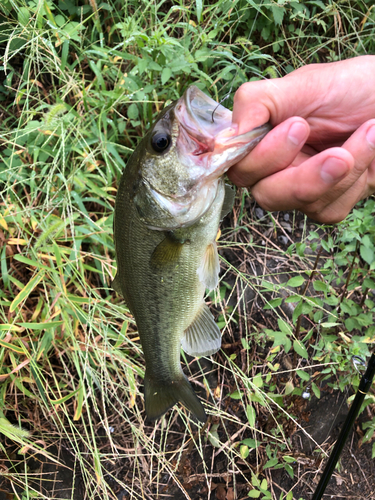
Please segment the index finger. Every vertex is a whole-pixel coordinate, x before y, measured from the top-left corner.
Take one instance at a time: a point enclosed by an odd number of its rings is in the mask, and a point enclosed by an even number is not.
[[[234,100],[232,120],[235,123],[239,125],[239,134],[247,132],[270,121],[271,116],[273,117],[275,109],[275,105],[270,98],[268,89],[270,80],[263,81],[255,81],[241,85],[234,95]]]

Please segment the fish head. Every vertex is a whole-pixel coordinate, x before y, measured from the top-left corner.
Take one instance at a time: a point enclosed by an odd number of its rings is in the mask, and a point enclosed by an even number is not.
[[[181,98],[163,110],[150,130],[137,148],[138,178],[134,191],[134,201],[141,219],[149,228],[159,230],[171,230],[192,225],[204,215],[215,200],[220,179],[227,170],[250,152],[271,129],[269,123],[244,134],[238,134],[238,126],[232,123],[232,112],[216,102],[195,86],[190,86]]]

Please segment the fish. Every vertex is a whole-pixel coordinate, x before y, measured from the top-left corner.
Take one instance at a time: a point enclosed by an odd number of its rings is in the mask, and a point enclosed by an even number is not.
[[[218,284],[220,267],[216,241],[220,220],[232,209],[235,192],[232,187],[224,182],[223,176],[227,170],[250,152],[271,129],[268,123],[239,136],[237,124],[232,123],[232,112],[211,98],[196,86],[191,85],[181,98],[164,108],[136,148],[126,165],[117,191],[114,214],[114,237],[117,266],[117,272],[111,287],[124,297],[126,303],[136,322],[145,359],[144,396],[146,415],[151,420],[158,419],[177,403],[182,403],[200,423],[206,422],[207,416],[203,406],[182,369],[180,360],[181,348],[189,355],[196,357],[213,355],[221,346],[221,333],[204,299],[206,289],[213,290]]]

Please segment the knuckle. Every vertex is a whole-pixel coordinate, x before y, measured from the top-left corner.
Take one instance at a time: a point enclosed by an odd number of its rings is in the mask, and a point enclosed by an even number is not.
[[[299,206],[303,207],[304,205],[311,204],[317,201],[316,193],[312,191],[310,186],[307,186],[302,183],[296,183],[293,190],[293,194],[294,198],[296,201],[296,206],[301,207]]]
[[[273,205],[272,202],[271,198],[266,196],[263,196],[261,192],[253,189],[251,192],[253,196],[253,197],[259,206],[265,210],[270,212],[274,211],[278,209],[278,207]]]
[[[342,208],[337,209],[331,206],[327,206],[323,208],[322,207],[314,209],[314,207],[310,207],[309,210],[304,211],[308,217],[317,222],[323,224],[336,224],[342,221],[348,215],[349,211]]]
[[[251,83],[249,82],[245,83],[243,83],[237,90],[235,93],[234,98],[234,102],[240,102],[248,99],[248,95],[250,91],[250,89]]]

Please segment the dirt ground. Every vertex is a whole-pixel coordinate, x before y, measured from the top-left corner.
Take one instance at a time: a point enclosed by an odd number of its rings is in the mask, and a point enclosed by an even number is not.
[[[326,461],[322,459],[322,453],[317,453],[317,445],[329,455],[348,412],[346,401],[350,393],[333,392],[328,384],[321,388],[321,399],[312,396],[308,401],[299,396],[290,397],[288,408],[301,426],[312,438],[308,437],[291,421],[279,417],[286,437],[290,439],[295,460],[291,465],[294,473],[293,479],[284,469],[265,469],[261,475],[271,485],[272,499],[279,499],[281,494],[293,489],[293,499],[311,500]],[[259,452],[252,451],[238,466],[239,471],[238,478],[230,469],[227,456],[221,449],[213,450],[211,445],[206,443],[203,448],[203,459],[209,466],[209,474],[203,467],[202,459],[195,448],[188,448],[181,457],[174,479],[167,473],[158,481],[157,489],[151,485],[139,485],[138,494],[133,498],[190,500],[238,500],[248,498],[252,475],[259,465]],[[324,499],[352,500],[375,500],[375,464],[371,456],[372,442],[361,444],[363,433],[360,423],[372,419],[374,410],[370,405],[357,420],[342,453],[339,467],[335,472],[325,492]],[[28,480],[36,490],[44,494],[39,498],[82,500],[95,500],[87,497],[78,463],[67,443],[54,441],[51,437],[50,453],[57,458],[60,465],[49,462],[43,457],[30,454],[27,464]],[[16,447],[0,434],[0,500],[13,500],[21,490],[14,482],[12,487],[8,479],[12,461],[17,462]],[[301,236],[301,231],[289,232],[288,225],[294,215],[276,214],[277,220],[286,223],[274,229],[255,227],[254,240],[260,244],[266,240],[285,249],[292,237],[296,242]],[[111,472],[112,489],[115,495],[114,499],[123,500],[131,497],[116,480],[134,485],[134,468],[126,459],[115,463],[102,464]],[[255,294],[249,289],[245,298],[249,306],[248,315],[261,326],[271,327],[274,320],[271,312],[264,313],[261,307],[254,313]],[[178,416],[173,423],[173,432],[168,437],[168,447],[177,447],[185,425]],[[241,343],[223,337],[223,350],[228,355],[237,353],[241,359]],[[267,272],[271,275],[275,269],[288,269],[288,261],[283,262],[271,255],[266,259]],[[237,250],[223,249],[222,255],[238,267],[244,264],[244,258]],[[226,398],[226,413],[236,415],[246,420],[246,416],[235,399]],[[264,269],[265,255],[259,257],[259,247],[257,257],[247,256],[247,265],[255,267],[256,274],[260,276]],[[270,433],[275,420],[263,413],[257,416],[258,427]],[[246,437],[240,427],[234,424],[225,428],[226,433],[238,441]],[[254,205],[249,208],[250,218],[257,219],[265,217],[260,208]],[[119,435],[112,437],[120,448],[129,445],[124,436]],[[212,372],[208,378],[214,388],[218,383],[218,375]],[[254,345],[254,353],[261,358],[264,353]],[[145,432],[153,432],[154,427],[145,425]],[[219,426],[219,436],[222,442],[226,440],[225,434],[221,435]],[[292,222],[298,228],[301,222],[297,219]],[[208,372],[212,367],[207,359],[206,363]],[[233,381],[228,380],[226,385],[230,387]],[[12,421],[12,415],[7,413],[7,418]],[[42,424],[48,429],[48,420]],[[236,241],[241,242],[241,234]],[[211,482],[207,485],[207,476]],[[212,420],[209,425],[216,424]],[[147,463],[143,466],[147,471]]]
[[[341,456],[339,469],[335,471],[323,498],[362,500],[375,500],[375,465],[371,455],[371,443],[359,445],[363,433],[360,426],[361,421],[368,420],[366,412],[356,422],[353,430],[350,434]],[[43,498],[81,500],[85,498],[83,481],[73,456],[62,442],[61,446],[48,449],[64,466],[59,466],[46,460],[42,457],[30,457],[28,464],[29,484],[44,494]],[[286,492],[293,488],[293,498],[298,499],[310,500],[317,485],[325,463],[313,453],[314,447],[311,440],[298,430],[292,437],[294,456],[298,457],[297,463],[293,465],[295,476],[293,480],[283,469],[268,471],[267,476],[271,483],[275,498],[279,498],[282,491]],[[328,391],[318,401],[315,397],[306,405],[302,403],[301,421],[303,427],[328,454],[331,449],[347,414],[347,407],[344,394],[333,394]],[[225,455],[219,453],[215,458],[215,464],[212,475],[210,498],[220,500],[248,499],[249,485],[239,481],[233,488],[232,475],[228,473],[228,465]],[[206,500],[209,495],[201,459],[193,449],[181,462],[177,476],[190,498],[196,500]],[[165,478],[166,482],[159,497],[164,499],[185,500],[186,496],[177,485]],[[1,479],[0,471],[0,500],[16,500],[15,492],[20,491],[15,484],[12,488],[5,478]],[[130,498],[119,486],[114,485],[118,500],[124,500]],[[117,473],[122,480],[132,472],[125,464],[124,470],[119,469]],[[0,470],[4,471],[9,462],[0,454]],[[244,476],[251,479],[250,470],[246,473],[249,463],[244,462],[243,466]],[[247,460],[251,463],[252,459],[250,454]],[[148,495],[144,498],[159,498]],[[208,451],[207,458],[211,458]]]

